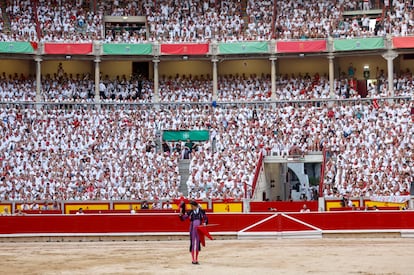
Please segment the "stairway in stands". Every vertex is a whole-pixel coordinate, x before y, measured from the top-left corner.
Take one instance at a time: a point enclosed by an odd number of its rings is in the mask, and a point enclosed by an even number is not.
[[[249,0],[243,0],[240,2],[241,8],[241,14],[242,16],[246,16],[247,15],[246,11],[248,3],[246,2]]]
[[[190,177],[189,170],[190,160],[188,159],[181,159],[179,163],[179,173],[181,177],[180,185],[180,189],[179,190],[184,196],[188,196],[187,179],[188,181],[189,175]]]
[[[244,23],[243,32],[245,32],[247,28],[249,23],[250,23],[249,20],[250,20],[249,16],[248,16],[246,11],[248,3],[246,2],[249,0],[243,0],[240,2],[241,8],[241,16],[243,19]]]
[[[0,0],[0,6],[2,11],[3,25],[3,33],[7,33],[11,31],[11,25],[9,16],[6,11],[7,5],[7,1],[5,0]]]

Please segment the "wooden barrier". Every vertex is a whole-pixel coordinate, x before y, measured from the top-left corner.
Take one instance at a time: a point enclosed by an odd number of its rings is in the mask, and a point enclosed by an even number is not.
[[[368,199],[364,199],[363,204],[364,205],[360,205],[360,201],[357,199],[352,199],[352,204],[357,208],[363,209],[366,205],[369,209],[376,207],[379,209],[390,210],[394,209],[395,210],[399,210],[407,206],[407,202],[398,203],[396,202],[384,202],[372,201]],[[342,201],[337,199],[333,200],[326,200],[325,203],[325,209],[328,211],[341,211],[341,207],[347,210],[351,210],[351,208],[347,206],[343,207],[342,205]]]
[[[275,201],[271,201],[267,202],[250,202],[250,211],[253,212],[276,212],[274,211],[281,212],[298,212],[302,209],[304,204],[306,204],[307,208],[311,211],[318,211],[318,201],[297,201],[293,202]]]
[[[414,211],[352,211],[350,212],[319,212],[282,214],[278,213],[255,213],[245,214],[223,213],[209,213],[209,222],[216,225],[209,228],[212,232],[248,232],[275,232],[298,231],[330,231],[347,230],[351,231],[370,230],[414,230]],[[98,234],[117,233],[163,233],[170,234],[187,232],[189,225],[188,221],[182,222],[175,213],[156,214],[152,213],[140,213],[133,215],[129,214],[105,215],[94,214],[74,215],[42,215],[0,216],[0,234],[50,234],[71,234],[94,233]]]

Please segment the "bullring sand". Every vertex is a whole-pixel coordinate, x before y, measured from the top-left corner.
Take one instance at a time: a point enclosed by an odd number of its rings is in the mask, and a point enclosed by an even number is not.
[[[3,243],[0,252],[0,274],[193,274],[232,274],[355,274],[414,274],[414,268],[414,239],[401,239],[397,238],[383,239],[370,239],[366,238],[354,239],[342,238],[344,239],[290,240],[220,240],[208,241],[207,245],[200,254],[200,265],[191,265],[187,241],[154,241],[120,242],[16,243]]]

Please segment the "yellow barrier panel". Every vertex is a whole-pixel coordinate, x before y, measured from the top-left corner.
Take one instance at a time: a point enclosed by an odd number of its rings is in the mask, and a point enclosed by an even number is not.
[[[341,208],[342,206],[342,202],[338,200],[339,201],[326,201],[326,211],[330,211],[331,208]],[[359,207],[360,205],[360,204],[359,200],[352,200],[352,202],[355,207]],[[348,207],[347,205],[346,207]]]
[[[342,207],[341,201],[326,201],[326,210],[329,211],[330,211],[331,208],[338,208]]]
[[[129,203],[131,204],[125,203],[115,203],[113,207],[114,207],[114,210],[131,210],[131,206],[133,210],[140,210],[141,208],[141,204],[139,203]]]
[[[11,215],[12,211],[12,204],[3,204],[1,205],[0,206],[0,215],[2,215],[4,211],[5,207],[6,208],[8,209],[8,213],[10,213]]]
[[[83,210],[109,210],[109,204],[105,203],[106,204],[66,204],[65,207],[65,212],[66,214],[70,214],[70,211],[75,210],[77,211],[79,208],[83,208]]]
[[[200,202],[199,204],[202,208],[203,209],[208,209],[208,203],[206,202]],[[177,204],[173,203],[171,203],[172,209],[174,210],[178,210],[179,208],[179,206]],[[189,203],[187,204],[186,205],[186,209],[189,210],[191,209],[191,207]]]
[[[241,202],[239,203],[213,203],[213,212],[242,212],[243,208],[243,206]]]
[[[404,207],[407,204],[405,203],[386,202],[370,201],[366,201],[365,204],[366,206],[370,207],[370,208],[375,206],[378,207],[399,207],[400,209]]]

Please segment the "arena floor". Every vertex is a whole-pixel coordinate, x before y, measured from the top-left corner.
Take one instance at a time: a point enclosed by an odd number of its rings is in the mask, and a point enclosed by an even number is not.
[[[388,238],[340,238],[342,239],[292,240],[220,240],[208,241],[207,246],[200,255],[200,266],[192,265],[187,250],[188,241],[149,241],[127,242],[83,242],[45,243],[41,242],[31,243],[2,243],[0,251],[0,274],[193,274],[257,274],[414,274],[414,259],[412,253],[414,249],[414,239]]]

